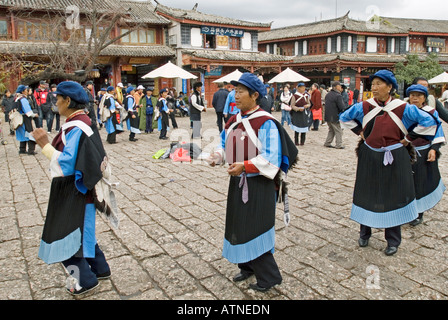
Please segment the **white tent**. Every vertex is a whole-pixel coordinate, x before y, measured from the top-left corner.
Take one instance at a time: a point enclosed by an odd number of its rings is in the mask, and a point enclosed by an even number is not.
[[[447,72],[443,72],[443,73],[429,80],[429,84],[444,84],[448,83],[448,74]]]
[[[142,77],[143,79],[152,78],[172,78],[191,79],[195,79],[198,77],[194,75],[185,70],[170,62],[168,62],[168,63],[150,72]]]
[[[293,83],[298,82],[308,82],[311,80],[307,78],[294,71],[289,68],[286,68],[285,70],[280,73],[268,82],[269,83],[284,83],[289,82]]]
[[[222,83],[224,82],[229,83],[232,81],[238,81],[242,74],[237,68],[236,70],[212,82],[215,83]]]

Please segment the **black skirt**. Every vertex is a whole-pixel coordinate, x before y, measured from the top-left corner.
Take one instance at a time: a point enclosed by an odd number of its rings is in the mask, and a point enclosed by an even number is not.
[[[249,199],[247,203],[243,203],[242,198],[242,190],[239,186],[241,177],[232,176],[230,179],[228,194],[226,217],[225,237],[228,242],[233,245],[243,244],[258,237],[273,228],[275,221],[276,189],[274,181],[263,176],[259,175],[254,177],[247,177]]]
[[[414,184],[412,171],[409,153],[406,148],[402,147],[391,151],[393,158],[392,164],[384,165],[384,160],[385,152],[380,152],[372,150],[363,143],[359,148],[356,178],[351,216],[352,219],[364,225],[376,228],[388,228],[408,223],[417,217]]]

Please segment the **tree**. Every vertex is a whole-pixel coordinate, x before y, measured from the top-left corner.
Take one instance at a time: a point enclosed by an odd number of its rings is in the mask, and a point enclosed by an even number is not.
[[[395,74],[398,82],[405,82],[410,85],[416,77],[423,77],[427,79],[430,79],[444,72],[444,70],[440,65],[438,59],[437,54],[431,52],[422,62],[419,55],[415,54],[411,54],[407,55],[405,62],[400,62],[395,65]]]
[[[42,42],[39,52],[29,52],[24,48],[20,48],[16,43],[12,43],[7,53],[12,64],[24,66],[33,65],[33,72],[23,73],[21,83],[27,85],[35,84],[42,80],[65,79],[81,82],[85,81],[89,74],[94,68],[102,51],[106,48],[132,32],[141,25],[134,15],[130,20],[130,9],[122,6],[119,0],[98,1],[94,0],[72,0],[70,6],[65,8],[55,5],[52,1],[48,1],[48,8],[26,8],[16,4],[9,7],[9,11],[14,13],[15,19],[24,23],[28,26],[27,30],[33,30],[31,36]],[[117,35],[116,30],[117,25],[125,27],[128,31]],[[41,17],[38,21],[35,17],[36,13]]]

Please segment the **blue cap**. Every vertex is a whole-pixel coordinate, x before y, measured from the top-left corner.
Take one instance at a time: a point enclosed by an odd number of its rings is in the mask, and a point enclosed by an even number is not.
[[[159,91],[160,96],[163,92],[168,92],[168,89],[166,88],[162,89]]]
[[[231,81],[232,85],[236,86],[239,84],[241,84],[249,88],[258,92],[260,96],[260,98],[266,95],[267,93],[266,88],[262,81],[255,75],[251,73],[247,72],[242,74],[238,81]]]
[[[134,91],[134,87],[131,86],[127,88],[126,93],[129,94],[133,89]]]
[[[27,86],[23,85],[19,85],[16,90],[16,93],[21,93],[28,88]]]
[[[406,91],[406,95],[409,96],[411,92],[419,92],[424,94],[426,98],[429,95],[428,90],[425,86],[418,84],[414,84],[416,85],[411,85]]]
[[[305,84],[301,82],[297,84],[297,87],[301,87],[306,85]]]
[[[107,87],[106,91],[109,92],[109,91],[113,91],[114,89],[114,87],[112,86],[108,86],[110,87]]]
[[[370,76],[370,78],[371,82],[374,78],[379,78],[383,80],[388,84],[390,84],[394,87],[393,88],[397,90],[398,88],[398,84],[394,74],[391,71],[387,70],[381,70]]]
[[[89,103],[89,99],[86,92],[82,86],[78,83],[73,81],[64,81],[58,85],[55,94],[69,97],[73,100],[81,104],[87,104]]]

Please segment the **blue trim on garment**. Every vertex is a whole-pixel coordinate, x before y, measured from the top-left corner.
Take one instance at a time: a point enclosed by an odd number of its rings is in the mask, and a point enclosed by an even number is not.
[[[273,227],[263,234],[252,240],[248,242],[243,244],[233,245],[225,239],[224,240],[222,256],[232,263],[244,263],[255,259],[265,253],[269,251],[274,252],[275,240],[275,227]]]
[[[83,233],[83,256],[86,258],[95,258],[95,246],[97,242],[95,235],[95,225],[96,211],[94,203],[86,204]]]
[[[78,228],[64,238],[60,240],[55,241],[49,244],[41,240],[38,256],[47,264],[51,264],[67,260],[71,257],[78,251],[81,246],[81,240],[82,236],[79,228]]]
[[[77,170],[75,172],[75,185],[78,191],[85,195],[86,194],[88,190],[85,186],[83,182],[83,174],[81,171]]]
[[[419,213],[421,213],[428,210],[432,208],[442,199],[444,191],[446,190],[446,188],[441,178],[439,184],[437,187],[433,192],[429,194],[422,198],[416,200],[417,204],[417,209]]]
[[[386,212],[374,212],[360,207],[353,204],[352,205],[351,213],[350,218],[355,221],[363,225],[375,228],[388,228],[401,225],[408,223],[412,221],[418,217],[418,213],[417,206],[415,198],[413,201],[404,207],[390,211]]]
[[[292,124],[290,124],[290,128],[294,131],[300,133],[304,133],[309,132],[309,131],[308,127],[302,127],[304,128],[295,126]]]

